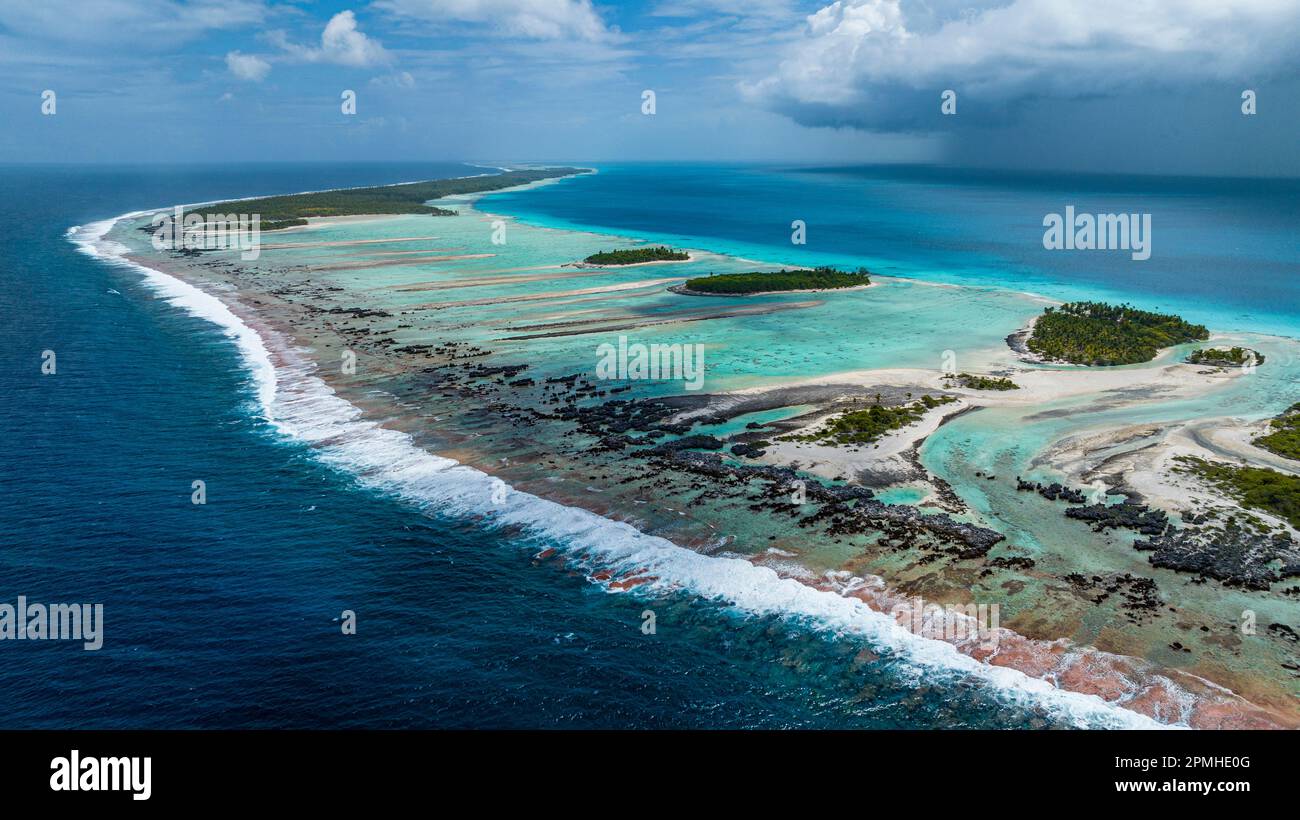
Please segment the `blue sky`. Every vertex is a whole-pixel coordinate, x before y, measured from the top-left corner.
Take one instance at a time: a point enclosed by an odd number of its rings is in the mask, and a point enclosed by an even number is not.
[[[142,161],[467,159],[480,161],[753,160],[820,163],[905,161],[1131,172],[1300,176],[1300,4],[1292,0],[1001,0],[997,2],[934,0],[652,0],[614,3],[585,0],[375,0],[364,2],[236,0],[0,0],[0,158],[6,161]],[[939,96],[948,88],[957,92],[957,115],[942,115]],[[356,92],[356,115],[339,110],[344,89]],[[56,115],[41,115],[41,94],[56,93]],[[1241,93],[1256,94],[1257,114],[1241,114]],[[645,89],[657,95],[654,115],[641,113]]]

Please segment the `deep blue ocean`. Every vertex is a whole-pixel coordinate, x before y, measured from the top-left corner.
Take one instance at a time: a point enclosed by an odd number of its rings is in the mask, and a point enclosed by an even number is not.
[[[367,727],[1004,727],[1060,725],[1047,710],[960,676],[925,675],[906,659],[792,617],[751,617],[685,593],[657,601],[607,593],[576,572],[530,558],[543,544],[518,540],[474,523],[417,511],[319,463],[307,446],[279,435],[256,411],[252,381],[233,344],[213,325],[160,300],[133,272],[82,255],[65,236],[67,228],[143,208],[245,196],[481,173],[478,167],[431,163],[177,167],[0,166],[0,436],[0,601],[103,603],[104,648],[90,653],[74,642],[0,641],[0,728]],[[1240,181],[994,178],[921,169],[774,169],[692,166],[610,166],[597,176],[490,197],[482,207],[553,225],[594,226],[788,262],[864,262],[881,271],[998,286],[1009,281],[1056,295],[1122,293],[1188,311],[1216,327],[1230,321],[1283,332],[1295,326],[1297,185],[1271,182],[1248,191]],[[1133,266],[1035,251],[1044,205],[1127,203],[1139,196],[1156,203],[1155,255],[1135,280]],[[789,246],[790,220],[807,220],[809,246]],[[357,612],[358,634],[342,635],[337,618],[346,608]],[[641,612],[650,605],[657,613],[657,634],[641,634]],[[206,481],[207,505],[190,503],[193,480]],[[57,374],[41,374],[43,350],[57,353]],[[1232,230],[1198,231],[1197,217]],[[1224,294],[1223,275],[1241,283]]]

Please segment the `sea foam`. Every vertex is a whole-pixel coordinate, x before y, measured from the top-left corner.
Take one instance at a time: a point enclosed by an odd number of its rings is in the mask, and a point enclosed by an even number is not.
[[[362,485],[394,495],[428,512],[515,527],[543,541],[573,561],[597,562],[612,575],[648,579],[634,594],[681,589],[752,615],[784,617],[812,629],[859,638],[878,651],[889,653],[922,676],[939,675],[948,680],[976,679],[1004,702],[1042,710],[1064,723],[1087,728],[1160,728],[1165,725],[1092,695],[1068,691],[1017,670],[983,663],[961,653],[949,643],[918,636],[860,600],[810,586],[742,558],[704,555],[579,508],[568,507],[506,486],[503,496],[500,481],[478,470],[420,449],[409,435],[365,419],[360,409],[340,397],[315,373],[316,365],[271,330],[255,331],[222,300],[189,283],[124,258],[128,248],[105,238],[115,223],[153,212],[141,211],[69,229],[67,236],[86,254],[138,272],[150,288],[169,303],[216,325],[233,341],[252,375],[260,412],[279,433],[310,446],[319,460],[356,478]]]

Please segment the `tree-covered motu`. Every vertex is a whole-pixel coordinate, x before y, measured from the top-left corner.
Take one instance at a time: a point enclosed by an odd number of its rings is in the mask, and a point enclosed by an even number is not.
[[[1188,322],[1176,315],[1141,310],[1127,304],[1115,305],[1098,302],[1076,302],[1063,304],[1059,308],[1047,307],[1037,320],[1026,345],[1031,352],[1050,359],[1086,365],[1118,365],[1145,362],[1154,359],[1161,348],[1209,338],[1207,327]]]
[[[686,252],[672,249],[666,246],[647,247],[598,252],[585,258],[585,263],[603,265],[626,265],[660,261],[687,261],[691,257]]]
[[[722,274],[693,278],[684,283],[688,291],[713,294],[730,294],[743,295],[756,293],[838,289],[870,285],[870,280],[867,269],[861,267],[855,272],[843,272],[831,267],[819,267],[811,269],[781,270],[777,271]]]

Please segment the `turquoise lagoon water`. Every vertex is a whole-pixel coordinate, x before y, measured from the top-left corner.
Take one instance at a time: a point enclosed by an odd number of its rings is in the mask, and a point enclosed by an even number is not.
[[[926,444],[926,462],[951,477],[963,477],[941,453],[961,448],[972,470],[1026,471],[1034,455],[1059,436],[1109,425],[1226,416],[1252,420],[1274,415],[1300,398],[1300,244],[1300,182],[1070,175],[1029,175],[931,168],[887,167],[835,169],[708,166],[614,165],[593,176],[485,196],[479,208],[551,227],[616,229],[648,241],[673,243],[770,263],[860,265],[898,278],[864,291],[825,295],[822,308],[743,319],[725,326],[722,349],[709,348],[711,375],[727,387],[761,374],[776,379],[882,367],[941,368],[945,350],[955,352],[959,370],[1014,365],[1002,339],[1043,308],[1041,299],[1105,299],[1181,313],[1212,328],[1214,344],[1245,344],[1264,352],[1269,362],[1255,373],[1190,401],[1156,396],[1136,407],[1112,409],[1096,397],[1072,399],[1030,410],[986,409],[948,424]],[[1152,259],[1133,262],[1126,253],[1044,251],[1041,218],[1068,205],[1090,212],[1151,212],[1154,218]],[[790,219],[806,221],[808,245],[790,244]],[[1172,361],[1192,348],[1188,345],[1165,354]],[[745,347],[764,352],[746,361]]]
[[[1056,299],[1099,298],[1129,300],[1148,308],[1174,310],[1216,329],[1300,335],[1297,290],[1300,286],[1300,180],[1230,179],[1033,173],[899,166],[839,168],[626,164],[600,166],[598,175],[488,197],[484,207],[550,226],[596,228],[778,263],[864,265],[879,273],[1040,293]],[[1042,246],[1044,215],[1063,212],[1067,204],[1080,213],[1151,213],[1153,226],[1152,257],[1134,262],[1127,253],[1047,251]],[[791,221],[807,223],[807,245],[791,245]]]

